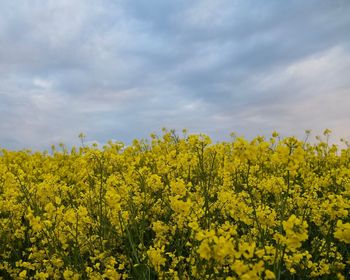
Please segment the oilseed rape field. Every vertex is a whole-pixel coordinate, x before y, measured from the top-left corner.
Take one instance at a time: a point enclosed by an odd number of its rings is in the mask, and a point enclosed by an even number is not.
[[[257,137],[250,141],[233,135],[231,141],[213,143],[207,135],[178,134],[164,130],[161,136],[151,135],[149,140],[135,140],[128,146],[118,142],[110,142],[103,147],[81,145],[68,149],[63,144],[49,152],[13,151],[2,149],[0,153],[0,279],[7,279],[252,279],[350,279],[350,145],[345,142],[344,148],[328,143],[329,130],[314,143],[292,137],[280,137],[276,132],[269,138]]]

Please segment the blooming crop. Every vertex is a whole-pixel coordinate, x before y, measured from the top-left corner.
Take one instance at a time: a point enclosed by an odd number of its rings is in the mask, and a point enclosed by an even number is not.
[[[0,279],[350,279],[350,146],[342,149],[321,140],[314,145],[290,136],[281,140],[276,132],[268,140],[258,137],[250,141],[235,136],[231,142],[212,143],[209,137],[202,135],[179,135],[165,130],[162,136],[151,135],[150,140],[135,140],[130,147],[115,141],[101,148],[84,146],[69,150],[62,145],[61,150],[53,147],[52,152],[10,151],[3,149],[0,154]]]

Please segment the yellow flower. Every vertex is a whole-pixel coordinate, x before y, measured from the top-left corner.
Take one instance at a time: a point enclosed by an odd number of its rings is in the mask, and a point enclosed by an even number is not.
[[[77,273],[67,268],[64,272],[63,275],[64,279],[67,280],[78,280],[80,279],[80,275]]]
[[[283,227],[285,231],[286,235],[281,237],[282,242],[286,245],[289,250],[294,251],[301,246],[302,242],[308,239],[308,235],[307,230],[308,226],[306,221],[303,221],[298,218],[293,214],[294,215],[291,215],[287,221],[283,221]]]
[[[63,144],[50,152],[10,151],[0,148],[0,241],[7,241],[0,245],[0,274],[12,279],[107,279],[135,279],[133,263],[141,263],[152,268],[148,270],[150,278],[169,279],[247,279],[276,279],[273,268],[281,268],[295,278],[314,278],[345,279],[350,262],[345,246],[350,244],[350,224],[348,220],[350,205],[350,146],[340,149],[323,141],[313,144],[290,137],[284,139],[275,132],[267,142],[262,136],[249,140],[234,136],[232,142],[212,143],[209,137],[202,135],[186,135],[179,137],[172,131],[165,130],[162,138],[153,134],[150,140],[136,140],[129,146],[111,140],[105,146],[86,146],[69,150]]]
[[[231,269],[240,276],[249,270],[249,266],[242,261],[240,260],[235,260],[233,264],[231,265]]]
[[[24,270],[20,272],[19,275],[20,278],[25,279],[27,275],[27,271],[25,270]]]
[[[175,195],[184,196],[186,193],[186,186],[183,180],[179,179],[175,181],[172,181],[170,184],[170,188],[173,195]]]
[[[264,271],[265,275],[265,279],[275,279],[276,278],[274,272],[271,271],[267,269]]]
[[[152,265],[155,269],[156,271],[160,271],[161,266],[165,265],[166,260],[164,256],[163,257],[164,251],[164,246],[160,248],[155,248],[151,246],[147,252],[147,254]]]
[[[208,260],[211,258],[211,249],[209,243],[210,242],[206,239],[202,241],[197,251],[199,254],[201,258]]]
[[[42,272],[37,272],[34,277],[34,279],[38,279],[43,280],[50,278],[49,277],[48,273]]]
[[[344,223],[340,220],[337,221],[336,229],[334,233],[334,237],[348,244],[350,244],[350,223]]]

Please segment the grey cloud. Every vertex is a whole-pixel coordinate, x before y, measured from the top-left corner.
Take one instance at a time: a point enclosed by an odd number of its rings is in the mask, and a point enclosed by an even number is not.
[[[61,140],[69,144],[76,143],[76,135],[83,130],[92,139],[102,142],[111,138],[129,141],[135,137],[142,137],[164,126],[180,129],[186,127],[195,132],[206,132],[219,139],[235,129],[249,135],[266,133],[276,127],[284,131],[296,131],[298,122],[319,127],[318,121],[302,122],[313,115],[300,112],[304,99],[309,104],[343,99],[346,105],[349,101],[344,94],[350,86],[347,82],[348,61],[349,53],[350,3],[344,0],[328,1],[289,2],[269,1],[258,3],[254,1],[172,1],[68,1],[30,1],[1,1],[0,25],[0,129],[4,132],[0,138],[0,146],[18,148],[26,146],[41,148]],[[345,108],[325,112],[322,122],[340,128],[349,118]],[[326,57],[315,69],[310,68],[313,58]],[[320,112],[315,108],[309,112]]]
[[[335,138],[350,137],[347,127],[349,121],[350,115],[347,109],[350,103],[350,81],[344,77],[350,69],[350,55],[343,50],[336,48],[294,63],[285,68],[269,72],[251,80],[255,85],[255,92],[260,94],[260,98],[235,113],[224,112],[223,116],[229,119],[239,119],[246,123],[248,128],[246,130],[251,136],[259,130],[266,131],[278,130],[285,135],[295,134],[300,135],[307,129],[312,129],[320,132],[327,127],[335,130]]]

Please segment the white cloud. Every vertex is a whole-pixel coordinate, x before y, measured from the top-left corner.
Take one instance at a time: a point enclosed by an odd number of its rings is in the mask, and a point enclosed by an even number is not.
[[[226,27],[228,22],[231,22],[235,20],[233,16],[235,15],[236,7],[238,3],[233,1],[219,0],[215,1],[207,0],[203,0],[199,1],[195,1],[193,5],[188,8],[185,13],[184,20],[185,18],[185,24],[193,28],[211,28]]]
[[[347,74],[350,70],[349,47],[350,5],[343,5],[340,9],[330,2],[319,4],[315,0],[307,3],[292,2],[288,4],[269,3],[257,4],[250,1],[176,1],[168,4],[163,1],[67,1],[0,1],[0,118],[0,145],[11,147],[47,147],[54,142],[75,143],[80,132],[86,132],[89,138],[103,143],[112,138],[128,141],[135,137],[143,137],[164,126],[180,130],[185,127],[191,131],[208,133],[215,138],[221,138],[233,131],[250,136],[266,133],[273,129],[298,133],[306,128],[316,129],[327,127],[346,133],[346,125],[349,121],[348,109],[350,81]]]
[[[47,79],[35,78],[33,81],[33,85],[40,88],[49,90],[50,88],[51,90],[52,85],[52,81],[51,81]]]
[[[349,106],[350,108],[350,81],[347,77],[347,73],[350,73],[350,55],[343,48],[337,47],[292,63],[284,68],[278,68],[268,73],[255,77],[252,81],[255,85],[255,91],[259,91],[265,94],[269,98],[262,103],[257,104],[240,113],[240,118],[246,121],[253,127],[258,125],[268,127],[273,127],[285,134],[295,134],[299,135],[303,134],[305,129],[311,129],[317,131],[323,131],[326,127],[334,131],[334,138],[340,139],[341,137],[350,138],[350,133],[348,127],[350,119]]]

